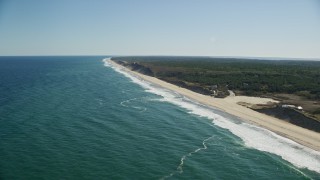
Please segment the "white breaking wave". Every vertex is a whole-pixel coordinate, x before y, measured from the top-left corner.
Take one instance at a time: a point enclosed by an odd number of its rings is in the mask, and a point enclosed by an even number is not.
[[[131,108],[138,110],[140,112],[144,112],[148,109],[145,107],[136,106],[130,105],[126,105],[131,103],[131,101],[137,101],[138,98],[133,98],[131,99],[130,99],[120,102],[120,105],[124,107]]]
[[[191,101],[184,97],[176,93],[155,85],[154,85],[126,72],[121,68],[113,66],[108,62],[109,58],[103,60],[105,66],[113,68],[116,71],[122,74],[130,79],[135,83],[143,87],[146,91],[163,97],[160,101],[165,101],[179,106],[185,109],[190,113],[193,114],[210,119],[214,125],[230,130],[230,132],[239,137],[243,140],[245,145],[248,147],[267,152],[275,154],[281,156],[283,159],[288,161],[297,167],[302,168],[306,168],[313,171],[320,173],[320,152],[316,151],[312,149],[299,144],[287,138],[278,135],[266,129],[250,124],[244,122],[240,123],[237,123],[230,119],[228,119],[214,112],[214,110]]]

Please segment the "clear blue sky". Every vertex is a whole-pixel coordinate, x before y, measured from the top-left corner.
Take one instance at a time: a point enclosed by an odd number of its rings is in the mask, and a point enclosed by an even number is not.
[[[320,0],[314,0],[177,0],[68,0],[0,0],[0,55],[186,55],[274,57],[320,58]]]

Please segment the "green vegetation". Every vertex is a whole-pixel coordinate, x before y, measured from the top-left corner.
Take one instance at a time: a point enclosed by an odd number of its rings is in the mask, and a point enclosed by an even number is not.
[[[298,95],[304,96],[310,99],[320,99],[320,62],[312,61],[282,61],[237,59],[215,58],[183,57],[122,57],[112,59],[133,62],[137,62],[142,65],[151,69],[154,76],[163,79],[175,80],[208,86],[217,85],[220,90],[228,89],[233,90],[238,90],[247,95],[258,95],[262,93],[295,93]]]
[[[279,98],[279,94],[286,94],[298,96],[300,101],[306,100],[309,103],[316,104],[310,109],[311,115],[320,111],[319,103],[320,97],[320,62],[314,61],[265,60],[226,58],[192,57],[117,57],[112,59],[116,61],[120,61],[130,67],[134,63],[139,65],[140,72],[153,76],[197,92],[218,97],[224,97],[228,95],[228,90],[233,90],[238,94],[254,96],[266,96],[276,98],[282,100],[287,100]],[[292,103],[298,104],[298,101],[288,101]]]

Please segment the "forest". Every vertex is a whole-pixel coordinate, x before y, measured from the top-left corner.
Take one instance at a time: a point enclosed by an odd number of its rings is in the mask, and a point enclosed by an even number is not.
[[[170,81],[181,81],[187,83],[191,83],[203,86],[205,89],[214,86],[221,91],[225,91],[226,89],[239,91],[243,94],[248,95],[257,95],[267,93],[294,93],[298,95],[304,96],[310,99],[320,99],[320,62],[314,61],[263,60],[246,59],[224,58],[187,57],[118,57],[112,59],[130,62],[135,62],[149,69],[147,75],[151,75],[162,79],[166,79]]]
[[[191,90],[204,94],[222,98],[229,95],[228,90],[232,90],[238,95],[258,96],[263,97],[269,97],[280,100],[283,103],[288,103],[298,105],[303,105],[308,113],[320,120],[320,61],[276,60],[254,59],[237,58],[209,57],[151,56],[132,56],[130,57],[114,57],[113,60],[134,70],[147,75],[152,76]]]

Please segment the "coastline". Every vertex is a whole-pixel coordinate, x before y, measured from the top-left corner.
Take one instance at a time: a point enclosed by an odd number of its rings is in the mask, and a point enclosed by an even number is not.
[[[202,104],[219,109],[229,114],[236,116],[245,121],[255,124],[259,126],[267,129],[281,136],[283,136],[294,141],[317,151],[320,151],[320,134],[289,123],[279,119],[258,112],[238,104],[236,103],[241,101],[245,102],[258,103],[263,103],[274,100],[266,98],[262,98],[242,96],[228,97],[221,99],[215,98],[205,95],[200,94],[184,88],[182,88],[153,77],[138,73],[116,63],[110,60],[108,62],[120,68],[125,70],[125,71],[153,84],[157,85],[176,92],[193,100]]]

